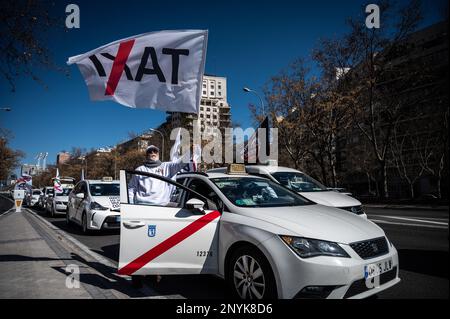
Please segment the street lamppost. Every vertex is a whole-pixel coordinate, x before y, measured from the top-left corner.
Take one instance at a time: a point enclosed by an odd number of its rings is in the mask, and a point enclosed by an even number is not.
[[[149,130],[152,131],[156,132],[160,134],[162,138],[162,144],[161,151],[162,149],[161,156],[161,161],[165,161],[163,160],[164,154],[164,136],[162,132],[158,130],[150,128]]]
[[[87,177],[87,160],[86,155],[84,155],[77,158],[83,161],[82,168],[82,175],[85,180]],[[85,169],[84,171],[83,165],[84,163]]]
[[[255,91],[247,87],[244,87],[243,90],[245,92],[249,92],[253,93],[258,97],[260,101],[263,114],[265,117],[265,110],[263,101],[260,95]]]

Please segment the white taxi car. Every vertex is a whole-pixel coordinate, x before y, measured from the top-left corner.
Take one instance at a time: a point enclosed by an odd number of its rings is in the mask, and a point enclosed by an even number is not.
[[[119,181],[112,180],[112,178],[104,178],[101,180],[83,180],[78,183],[70,194],[69,197],[66,216],[66,221],[69,225],[73,222],[81,226],[84,233],[87,233],[92,230],[120,229],[120,196],[119,198],[120,186]]]
[[[58,214],[61,213],[65,213],[67,209],[68,197],[73,188],[73,184],[71,187],[63,187],[62,192],[58,192],[54,191],[53,196],[49,196],[47,197],[47,201],[45,207],[46,207],[46,211],[50,213],[52,217],[54,217]]]
[[[398,253],[381,228],[375,224],[352,213],[313,203],[298,194],[267,179],[241,173],[232,170],[228,173],[183,173],[177,175],[177,182],[154,174],[132,171],[120,171],[121,220],[120,247],[118,273],[131,276],[185,274],[214,274],[225,279],[236,296],[245,299],[276,298],[364,298],[391,287],[400,281],[398,274],[399,268]],[[127,184],[135,176],[163,181],[173,185],[170,202],[153,206],[129,202]]]
[[[297,192],[301,195],[314,202],[322,205],[334,207],[348,211],[367,219],[367,216],[362,207],[362,203],[356,199],[348,195],[326,187],[308,175],[300,171],[291,168],[274,165],[247,165],[246,167],[247,173],[254,175],[268,178],[275,182],[279,183]],[[227,168],[217,168],[209,170],[209,172],[225,172]]]

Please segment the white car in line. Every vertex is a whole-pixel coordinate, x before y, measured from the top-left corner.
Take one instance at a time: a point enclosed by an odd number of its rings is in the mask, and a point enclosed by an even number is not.
[[[42,193],[39,198],[38,205],[40,208],[46,210],[47,201],[48,197],[49,197],[53,196],[54,192],[54,188],[51,186],[47,186],[42,189]]]
[[[37,205],[39,201],[40,196],[42,195],[42,191],[39,189],[33,189],[27,204],[32,207]]]
[[[268,179],[231,171],[227,173],[184,173],[176,175],[176,182],[154,174],[132,171],[121,171],[121,223],[118,274],[131,276],[136,280],[145,275],[213,274],[225,279],[234,294],[243,299],[278,298],[363,298],[373,295],[391,287],[400,282],[398,252],[379,226],[352,213],[313,203],[296,193]],[[134,202],[128,195],[128,181],[136,175],[165,182],[174,186],[169,201],[162,206]]]
[[[348,211],[367,219],[367,216],[362,207],[362,203],[356,199],[348,195],[328,188],[306,174],[300,171],[291,168],[273,165],[246,165],[246,169],[247,173],[254,175],[268,178],[275,182],[279,183],[297,192],[308,199],[318,204],[334,207]],[[225,172],[227,168],[217,168],[207,171],[210,172]]]
[[[46,211],[51,214],[52,217],[55,217],[57,214],[66,213],[69,194],[72,190],[74,186],[70,187],[63,187],[62,192],[57,192],[55,191],[53,196],[51,196],[47,197]]]
[[[78,183],[70,194],[67,207],[66,220],[67,224],[75,223],[81,226],[84,233],[87,233],[92,230],[120,229],[120,186],[119,181],[115,181],[109,178],[104,178],[101,180],[83,180]]]

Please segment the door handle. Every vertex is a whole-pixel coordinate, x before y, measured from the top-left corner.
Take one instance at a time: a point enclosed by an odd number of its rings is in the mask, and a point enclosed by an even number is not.
[[[145,226],[145,223],[141,221],[124,221],[123,223],[124,227],[131,229],[134,229],[139,228]]]

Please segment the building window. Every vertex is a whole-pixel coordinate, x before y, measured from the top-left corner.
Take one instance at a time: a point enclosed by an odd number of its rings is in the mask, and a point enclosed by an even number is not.
[[[214,89],[214,85],[211,85],[211,89]]]
[[[204,108],[202,107],[199,108],[201,109],[199,110],[204,111]]]
[[[200,118],[204,118],[204,114],[200,114]]]
[[[219,90],[218,95],[221,96],[221,92]]]
[[[203,94],[206,95],[208,93],[205,91],[203,91]]]
[[[219,89],[221,89],[221,85],[219,83],[218,88]]]
[[[209,112],[210,112],[210,108],[207,108],[206,111]]]

